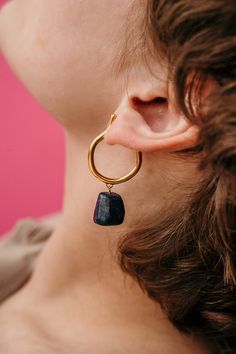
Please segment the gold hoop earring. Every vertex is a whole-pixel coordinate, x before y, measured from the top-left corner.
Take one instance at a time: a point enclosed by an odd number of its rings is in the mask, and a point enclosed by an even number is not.
[[[117,117],[114,113],[110,119],[107,127],[105,131],[95,138],[91,144],[88,153],[88,161],[89,167],[94,176],[100,180],[100,181],[104,182],[109,190],[109,192],[101,192],[98,196],[94,212],[93,219],[95,223],[103,226],[116,225],[122,224],[125,216],[125,210],[123,201],[120,195],[110,191],[113,185],[125,182],[132,178],[137,174],[141,167],[142,163],[142,154],[140,151],[136,151],[136,164],[132,171],[126,175],[122,177],[118,178],[110,178],[103,175],[96,168],[94,160],[94,156],[95,150],[98,144],[102,141],[107,130]]]

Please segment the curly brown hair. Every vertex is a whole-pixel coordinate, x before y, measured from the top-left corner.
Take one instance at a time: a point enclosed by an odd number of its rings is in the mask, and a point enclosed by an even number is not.
[[[188,202],[172,214],[163,210],[163,215],[157,215],[160,221],[131,232],[121,239],[118,249],[119,262],[122,269],[136,279],[148,296],[161,304],[171,322],[180,330],[186,333],[194,333],[207,339],[214,346],[214,353],[236,353],[236,182],[236,15],[236,0],[148,0],[144,31],[150,40],[150,50],[158,59],[163,58],[168,61],[170,77],[174,84],[178,105],[187,118],[200,126],[200,137],[199,144],[195,149],[181,152],[186,156],[201,154],[199,169],[207,171],[207,177],[192,195]],[[201,93],[205,83],[209,78],[217,83],[217,90],[203,102]],[[198,97],[198,109],[193,109],[193,98]]]

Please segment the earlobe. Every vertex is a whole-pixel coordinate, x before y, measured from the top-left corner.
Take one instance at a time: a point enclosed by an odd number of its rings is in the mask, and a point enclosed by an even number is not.
[[[161,111],[159,106],[145,104],[141,110],[131,105],[126,105],[123,103],[118,108],[116,112],[117,118],[107,130],[104,137],[105,142],[112,145],[117,144],[124,146],[128,148],[143,152],[156,152],[160,151],[171,152],[178,151],[194,147],[198,143],[199,133],[199,127],[186,120],[184,116],[168,109],[165,112]]]

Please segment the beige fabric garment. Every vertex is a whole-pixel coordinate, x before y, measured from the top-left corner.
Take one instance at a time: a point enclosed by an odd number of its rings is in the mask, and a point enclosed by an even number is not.
[[[21,288],[29,279],[34,269],[35,260],[53,231],[53,228],[41,221],[29,218],[30,219],[25,219],[19,220],[9,232],[0,239],[0,302],[1,302]]]

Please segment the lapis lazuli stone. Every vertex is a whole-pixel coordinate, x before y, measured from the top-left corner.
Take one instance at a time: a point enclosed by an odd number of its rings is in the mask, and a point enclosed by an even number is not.
[[[93,219],[96,224],[107,226],[112,225],[118,225],[122,223],[124,219],[125,214],[125,210],[123,201],[120,195],[116,193],[112,192],[101,192],[98,197],[96,205],[94,212],[94,216]]]

